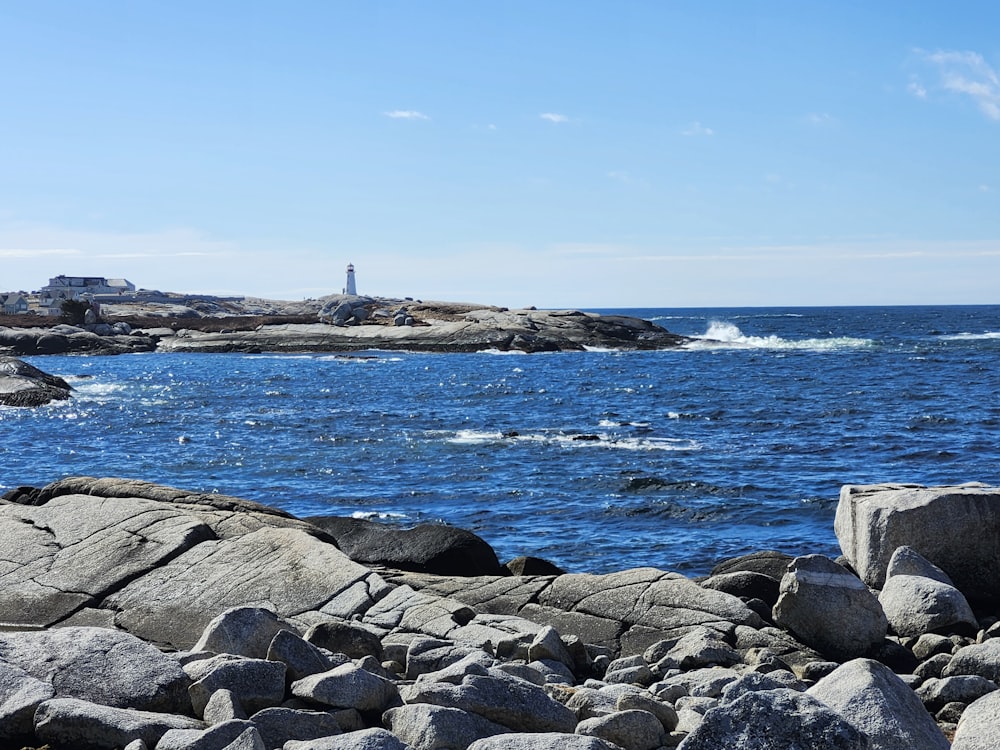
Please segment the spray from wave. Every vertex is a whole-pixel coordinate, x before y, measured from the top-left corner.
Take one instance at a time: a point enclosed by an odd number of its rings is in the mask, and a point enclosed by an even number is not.
[[[682,347],[690,350],[738,349],[830,351],[870,347],[875,342],[869,339],[850,337],[812,338],[792,340],[773,335],[767,336],[747,336],[735,324],[725,321],[712,321],[705,334],[692,336],[693,341]]]

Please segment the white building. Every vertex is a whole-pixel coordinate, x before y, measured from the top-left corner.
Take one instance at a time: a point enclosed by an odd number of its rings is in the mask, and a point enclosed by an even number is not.
[[[343,293],[349,295],[357,295],[354,266],[349,263],[347,269],[346,286]]]

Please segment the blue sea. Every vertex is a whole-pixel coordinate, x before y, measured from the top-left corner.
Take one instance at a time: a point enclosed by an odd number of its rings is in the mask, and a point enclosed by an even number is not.
[[[695,340],[683,349],[646,352],[593,351],[549,354],[426,354],[374,351],[358,355],[141,354],[112,357],[33,357],[30,363],[67,379],[77,389],[73,399],[34,410],[0,407],[0,491],[19,485],[42,485],[68,475],[133,477],[193,490],[226,493],[279,507],[298,515],[351,515],[403,525],[437,521],[473,530],[493,545],[502,561],[523,554],[542,556],[573,572],[606,572],[644,565],[702,575],[720,560],[756,550],[840,554],[832,526],[839,490],[844,483],[1000,483],[1000,306],[648,309],[607,311],[641,316]]]

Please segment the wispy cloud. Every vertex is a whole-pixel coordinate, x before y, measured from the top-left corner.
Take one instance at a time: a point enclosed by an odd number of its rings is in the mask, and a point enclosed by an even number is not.
[[[940,86],[947,91],[970,97],[984,114],[991,120],[1000,121],[1000,75],[980,54],[970,51],[946,51],[926,52],[918,49],[918,53],[927,62],[935,66],[940,76]],[[926,97],[926,92],[921,84],[911,83],[909,89],[915,96]]]
[[[569,118],[565,115],[557,113],[546,112],[539,115],[540,118],[555,124],[560,124],[569,122]]]
[[[387,117],[393,119],[416,120],[430,120],[429,116],[419,111],[413,110],[393,110],[382,113]]]
[[[837,121],[835,117],[828,113],[818,113],[814,112],[806,115],[804,119],[807,124],[819,127],[836,125]]]
[[[683,136],[710,136],[714,135],[714,130],[705,126],[700,121],[694,121],[680,132]]]

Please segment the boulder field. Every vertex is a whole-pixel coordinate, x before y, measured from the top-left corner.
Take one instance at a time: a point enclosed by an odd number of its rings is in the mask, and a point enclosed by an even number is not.
[[[845,555],[837,560],[764,551],[722,562],[701,581],[649,567],[602,575],[565,573],[531,559],[501,566],[484,540],[462,530],[408,532],[323,518],[311,522],[247,500],[116,478],[70,477],[45,486],[12,489],[0,501],[0,747],[333,750],[552,750],[761,749],[968,750],[1000,747],[1000,643],[995,584],[1000,558],[985,554],[1000,533],[1000,489],[977,485],[930,488],[907,485],[847,486],[841,492],[836,528]],[[960,542],[948,547],[948,528],[961,529]]]

